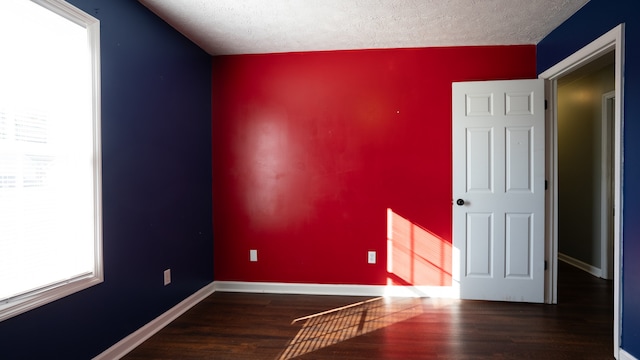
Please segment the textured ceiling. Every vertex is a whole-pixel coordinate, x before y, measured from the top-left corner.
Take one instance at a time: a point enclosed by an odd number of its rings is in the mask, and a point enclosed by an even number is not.
[[[138,0],[145,6],[212,55],[266,53],[306,51],[447,46],[536,44],[555,28],[583,6],[589,0]]]

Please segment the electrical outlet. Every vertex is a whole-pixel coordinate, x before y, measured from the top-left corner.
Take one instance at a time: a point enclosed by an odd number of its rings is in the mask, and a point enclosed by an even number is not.
[[[375,264],[376,262],[376,251],[368,251],[368,257],[367,259],[369,264]]]
[[[164,285],[166,286],[171,283],[171,271],[170,269],[166,269],[164,272]]]
[[[254,249],[250,250],[250,261],[253,262],[257,262],[258,260],[257,254],[257,250],[252,250]]]

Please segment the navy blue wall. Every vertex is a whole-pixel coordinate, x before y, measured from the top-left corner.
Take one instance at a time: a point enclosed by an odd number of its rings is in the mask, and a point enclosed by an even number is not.
[[[166,311],[213,280],[213,259],[211,178],[211,57],[174,30],[135,0],[67,0],[101,21],[102,110],[104,260],[105,282],[91,288],[0,323],[0,359],[90,359]],[[163,271],[172,268],[172,284],[163,287]]]
[[[591,0],[581,10],[546,37],[537,47],[537,65],[538,73],[542,72],[578,50],[621,23],[625,23],[625,35],[624,100],[624,121],[623,212],[622,216],[623,224],[622,321],[622,335],[621,348],[636,357],[640,357],[640,276],[640,263],[637,259],[640,254],[640,189],[634,185],[640,184],[640,143],[635,137],[640,137],[640,104],[638,100],[640,93],[640,66],[635,65],[640,63],[640,14],[637,10],[637,0],[618,0],[614,2],[606,0]]]

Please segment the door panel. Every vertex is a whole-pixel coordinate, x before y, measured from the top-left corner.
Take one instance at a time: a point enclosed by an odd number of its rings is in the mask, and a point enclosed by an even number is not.
[[[467,228],[468,232],[466,237],[468,254],[467,261],[466,275],[470,277],[491,277],[491,271],[492,255],[493,223],[492,214],[486,213],[484,214],[467,214],[468,224]]]
[[[515,192],[522,191],[531,192],[531,186],[532,182],[531,175],[531,161],[533,153],[532,140],[532,128],[515,128],[511,127],[506,129],[506,162],[507,166],[506,173],[507,192]]]
[[[532,246],[531,230],[532,220],[532,214],[506,214],[506,231],[506,272],[505,276],[508,278],[520,278],[524,277],[531,278],[532,274],[531,268]]]
[[[544,294],[544,110],[544,91],[543,80],[519,80],[453,83],[453,244],[461,258],[455,262],[461,267],[458,271],[461,297],[467,299],[542,302]]]
[[[467,129],[467,139],[468,143],[466,151],[467,165],[467,192],[492,192],[493,177],[492,167],[492,158],[491,153],[493,149],[493,137],[491,128],[477,128],[473,129]]]

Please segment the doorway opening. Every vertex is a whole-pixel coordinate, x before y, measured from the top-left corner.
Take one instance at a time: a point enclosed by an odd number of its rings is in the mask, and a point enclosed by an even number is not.
[[[622,213],[621,191],[622,177],[622,125],[624,117],[622,111],[623,98],[622,93],[623,23],[559,63],[542,73],[539,77],[548,80],[546,86],[546,97],[549,104],[547,116],[546,172],[549,186],[546,196],[546,224],[545,257],[548,264],[548,270],[545,276],[545,302],[554,304],[558,302],[557,286],[558,266],[557,261],[560,256],[565,260],[573,257],[563,253],[576,250],[566,250],[565,244],[560,245],[562,221],[568,221],[566,217],[561,220],[561,197],[563,197],[567,208],[580,207],[585,199],[572,200],[568,193],[561,196],[559,179],[565,169],[561,168],[561,162],[567,163],[559,157],[561,149],[560,136],[567,129],[561,129],[560,117],[565,109],[561,109],[560,87],[573,84],[586,74],[595,72],[594,68],[604,68],[613,56],[614,90],[603,97],[604,90],[598,96],[601,105],[604,100],[605,107],[612,104],[613,121],[610,128],[599,128],[600,132],[608,129],[612,133],[610,137],[611,155],[607,169],[592,164],[589,168],[596,168],[589,178],[597,178],[598,189],[607,189],[606,183],[610,184],[612,190],[599,191],[596,196],[592,191],[589,196],[593,198],[592,212],[597,212],[600,217],[597,222],[598,231],[596,235],[602,236],[604,230],[613,232],[612,273],[606,274],[613,279],[614,295],[614,317],[613,321],[614,357],[618,358],[620,341],[620,260]],[[584,266],[589,270],[600,270],[600,276],[605,268],[600,252],[608,250],[601,243],[594,240],[590,250],[578,249],[574,259],[579,260],[576,264],[589,265],[590,261],[598,266]],[[609,201],[612,209],[606,209],[605,214],[610,210],[611,222],[602,221],[603,210]],[[604,150],[601,146],[597,157],[606,161],[608,155],[601,155]],[[605,205],[601,207],[603,194],[611,195],[605,200]],[[610,178],[604,180],[604,185],[599,184],[610,170]],[[582,218],[583,227],[590,221]],[[601,136],[598,141],[601,144],[606,143]],[[584,197],[585,193],[576,192]]]
[[[613,263],[613,234],[612,228],[613,204],[613,163],[612,154],[614,113],[615,85],[615,51],[610,51],[565,75],[557,79],[557,128],[558,180],[558,226],[558,259],[600,278],[613,279],[613,274],[608,265]]]

